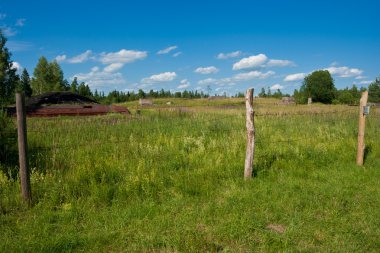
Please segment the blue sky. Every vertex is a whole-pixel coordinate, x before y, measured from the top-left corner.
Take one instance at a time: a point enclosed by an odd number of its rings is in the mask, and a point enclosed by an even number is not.
[[[284,92],[292,93],[295,88],[299,88],[305,75],[317,69],[328,69],[333,76],[337,87],[342,88],[353,85],[366,86],[380,75],[380,38],[378,13],[380,2],[364,0],[360,1],[296,1],[292,0],[276,1],[197,1],[71,1],[24,1],[5,0],[0,2],[0,26],[8,39],[8,47],[13,55],[14,66],[26,67],[31,75],[40,56],[59,61],[67,79],[71,80],[75,75],[93,88],[107,92],[114,89],[123,90],[151,89],[190,90],[207,90],[208,84],[214,93],[224,93],[233,94],[253,86],[257,91],[263,87],[279,88]]]

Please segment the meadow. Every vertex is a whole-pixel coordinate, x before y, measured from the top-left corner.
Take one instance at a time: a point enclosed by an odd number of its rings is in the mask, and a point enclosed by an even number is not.
[[[173,99],[169,107],[164,99],[155,101],[156,105],[138,110],[137,101],[123,104],[131,109],[132,115],[111,114],[104,116],[80,117],[28,118],[28,136],[33,204],[30,208],[21,202],[19,180],[11,173],[18,167],[2,166],[0,176],[0,252],[299,252],[377,252],[380,248],[380,141],[380,110],[373,107],[367,120],[365,165],[361,167],[355,165],[358,121],[358,107],[338,105],[278,105],[274,99],[259,99],[254,101],[255,109],[256,150],[254,164],[254,179],[243,181],[246,138],[244,99],[235,98],[211,101],[204,99],[193,100]]]

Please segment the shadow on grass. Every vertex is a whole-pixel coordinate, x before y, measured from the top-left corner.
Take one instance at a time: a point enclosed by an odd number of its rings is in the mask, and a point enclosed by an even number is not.
[[[364,149],[364,153],[363,162],[364,164],[366,160],[368,155],[371,153],[372,149],[372,145],[368,144],[370,145],[366,145]]]
[[[254,159],[258,161],[253,167],[253,175],[255,176],[262,175],[266,175],[273,166],[273,164],[277,161],[281,159],[285,159],[285,157],[283,154],[269,153],[265,155]]]

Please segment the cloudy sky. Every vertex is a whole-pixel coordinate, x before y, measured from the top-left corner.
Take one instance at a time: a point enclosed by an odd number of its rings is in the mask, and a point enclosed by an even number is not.
[[[88,83],[92,88],[107,92],[114,89],[123,90],[151,89],[192,90],[206,90],[209,85],[214,93],[234,94],[250,87],[280,89],[284,92],[292,93],[294,89],[299,88],[305,75],[319,69],[328,69],[333,76],[337,87],[342,88],[353,85],[366,86],[380,74],[380,40],[378,11],[380,7],[380,1],[335,1],[331,0],[307,1],[290,0],[278,1],[271,0],[265,1],[198,1],[127,1],[47,1],[5,0],[0,3],[0,27],[9,40],[7,45],[11,52],[15,67],[26,68],[32,74],[39,57],[43,56],[59,62],[67,79],[71,80],[75,76],[81,81]]]

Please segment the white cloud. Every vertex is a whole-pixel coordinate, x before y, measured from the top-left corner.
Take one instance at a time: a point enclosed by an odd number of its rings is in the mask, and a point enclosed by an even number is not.
[[[361,76],[361,75],[363,72],[364,71],[357,68],[350,68],[345,66],[341,67],[336,67],[334,66],[324,69],[329,71],[331,75],[336,75],[343,78],[354,77]]]
[[[178,48],[177,46],[172,46],[168,47],[157,52],[157,54],[167,54],[174,50]]]
[[[233,65],[233,70],[250,69],[256,68],[275,67],[282,67],[295,66],[294,62],[287,60],[274,59],[270,59],[264,54],[259,54],[257,55],[252,56],[245,58],[244,58],[234,64]]]
[[[101,69],[97,66],[95,66],[92,68],[91,69],[92,72],[96,72],[100,70]]]
[[[268,57],[267,56],[263,54],[259,54],[259,55],[252,56],[245,58],[241,59],[240,61],[233,64],[233,70],[237,70],[253,68],[262,66],[268,59]]]
[[[99,59],[103,64],[120,63],[130,63],[139,60],[141,60],[147,57],[147,52],[145,51],[141,51],[131,50],[121,49],[121,50],[117,52],[105,53],[100,54],[100,58]]]
[[[21,64],[17,62],[13,61],[15,62],[12,62],[12,68],[14,69],[21,70],[22,68]]]
[[[370,84],[374,81],[370,81],[366,80],[368,81],[360,81],[359,84],[365,85]]]
[[[112,73],[103,71],[99,71],[99,67],[93,67],[89,73],[79,73],[73,76],[72,79],[76,76],[79,82],[84,82],[90,86],[91,88],[106,87],[112,85],[124,84],[127,82],[126,81],[121,73]]]
[[[26,19],[22,18],[23,19],[17,19],[15,25],[15,26],[22,27],[26,24],[25,23]]]
[[[114,72],[120,69],[124,66],[124,63],[111,63],[111,64],[105,67],[104,70],[106,72]]]
[[[258,71],[249,71],[251,72],[236,74],[233,79],[237,81],[247,80],[258,79],[265,79],[275,74],[275,72],[271,71],[269,71],[265,73]]]
[[[284,78],[284,81],[288,82],[292,82],[297,81],[304,79],[307,74],[305,73],[298,73],[294,74],[288,75]]]
[[[220,53],[217,55],[217,59],[226,59],[238,57],[243,53],[240,51],[233,51],[235,52],[225,53]]]
[[[163,72],[165,73],[156,74],[146,78],[143,78],[141,81],[141,83],[146,84],[151,84],[161,82],[169,82],[174,80],[177,76],[175,72]]]
[[[360,75],[354,78],[358,80],[368,78],[365,76]]]
[[[284,88],[285,87],[279,84],[275,84],[271,86],[270,89],[273,90],[280,90]]]
[[[177,57],[182,54],[182,52],[178,52],[176,53],[175,53],[171,56],[176,57]]]
[[[67,57],[66,55],[58,55],[55,59],[58,63],[61,62],[65,61]]]
[[[198,84],[201,85],[206,85],[213,84],[217,83],[218,80],[213,78],[209,78],[205,79],[198,81]]]
[[[271,59],[271,61],[270,59],[266,65],[268,67],[282,67],[293,66],[295,65],[292,61],[286,60]]]
[[[67,62],[72,63],[82,63],[88,60],[92,54],[92,51],[90,50],[88,50],[83,53],[66,60]]]
[[[185,89],[189,87],[190,87],[190,83],[185,79],[186,80],[182,80],[180,85],[178,85],[177,89]],[[184,81],[186,82],[183,82]]]
[[[218,69],[217,68],[213,66],[208,66],[210,67],[201,67],[197,68],[194,72],[196,73],[203,74],[211,74],[216,73],[220,70]]]

